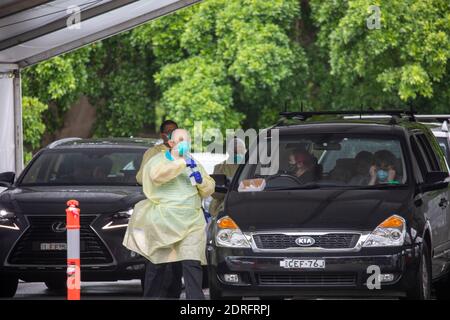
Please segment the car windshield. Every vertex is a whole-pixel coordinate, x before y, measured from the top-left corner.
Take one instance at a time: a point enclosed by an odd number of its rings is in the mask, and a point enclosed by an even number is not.
[[[58,150],[51,150],[45,151],[33,162],[23,178],[20,185],[136,185],[136,173],[140,166],[145,149],[141,149],[119,150],[115,149],[98,148],[96,149]]]
[[[384,188],[402,186],[406,184],[407,178],[405,160],[400,140],[395,137],[354,136],[350,135],[322,134],[285,139],[280,138],[280,143],[272,146],[272,162],[263,164],[246,164],[239,177],[239,191],[264,190],[304,189],[333,187],[340,188],[354,188],[358,189],[375,188]],[[273,159],[277,158],[277,152],[279,161],[278,166],[274,165]],[[259,154],[271,154],[265,150],[260,150]],[[270,174],[266,173],[271,170]]]

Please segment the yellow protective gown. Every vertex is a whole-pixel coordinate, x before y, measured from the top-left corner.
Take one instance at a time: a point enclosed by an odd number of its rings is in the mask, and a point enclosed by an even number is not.
[[[153,147],[149,149],[144,153],[140,168],[136,176],[136,178],[137,182],[141,185],[143,184],[142,179],[143,173],[143,169],[146,163],[154,156],[162,151],[164,151],[168,149],[164,144],[158,144]]]
[[[239,164],[227,164],[226,162],[222,162],[214,167],[214,171],[213,174],[223,174],[227,176],[227,178],[231,180],[239,167]],[[218,213],[222,210],[223,210],[223,204],[225,196],[225,194],[221,193],[213,193],[212,196],[213,198],[210,204],[209,209],[209,213],[213,216],[217,216]]]
[[[151,158],[144,167],[143,176],[143,189],[147,199],[136,204],[127,229],[123,243],[127,248],[145,257],[153,263],[157,264],[188,260],[196,260],[206,265],[206,258],[205,254],[206,244],[205,220],[201,206],[201,199],[210,195],[214,192],[215,184],[214,180],[207,174],[202,166],[198,163],[198,168],[204,180],[200,185],[192,186],[188,175],[190,171],[186,167],[184,159],[168,160],[164,151]]]

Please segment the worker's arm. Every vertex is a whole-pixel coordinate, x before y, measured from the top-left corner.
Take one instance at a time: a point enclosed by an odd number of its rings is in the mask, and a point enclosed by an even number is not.
[[[143,157],[139,170],[136,175],[136,180],[138,184],[143,185],[143,173],[145,165],[154,154],[155,147],[149,149],[144,153]]]
[[[197,184],[197,188],[199,192],[199,195],[203,198],[205,198],[213,194],[215,190],[215,181],[209,176],[205,170],[201,165],[197,163],[198,167],[199,172],[200,171],[203,180],[201,184]]]
[[[181,173],[185,170],[186,166],[185,160],[181,158],[173,161],[163,161],[159,163],[155,164],[154,161],[149,161],[146,166],[146,170],[149,171],[149,177],[152,182],[156,185],[160,185],[165,183],[177,177]]]

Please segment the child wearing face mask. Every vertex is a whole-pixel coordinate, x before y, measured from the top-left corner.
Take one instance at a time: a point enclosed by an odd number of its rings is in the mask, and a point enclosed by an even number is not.
[[[369,185],[381,184],[386,183],[392,184],[396,184],[399,182],[395,179],[397,175],[395,167],[396,158],[390,151],[386,150],[379,150],[374,155],[374,164],[370,168],[370,178]]]

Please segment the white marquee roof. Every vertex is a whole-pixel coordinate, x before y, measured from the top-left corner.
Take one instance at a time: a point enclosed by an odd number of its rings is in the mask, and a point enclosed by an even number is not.
[[[0,64],[9,65],[17,65],[21,68],[28,66],[116,34],[200,1],[201,0],[52,0],[0,0]],[[78,28],[68,28],[68,22],[76,22],[76,10],[79,10],[81,23]]]

